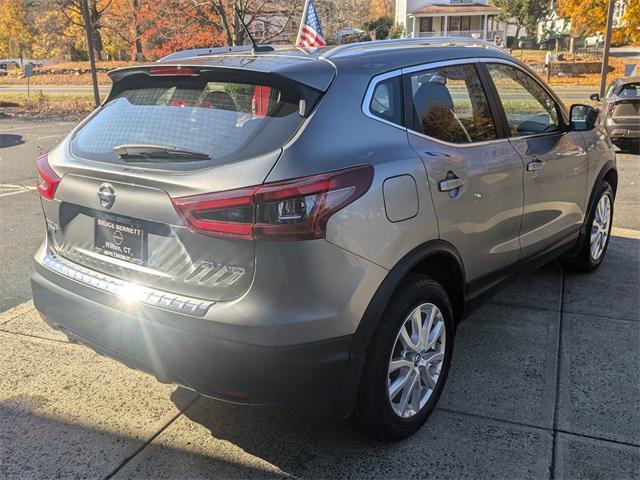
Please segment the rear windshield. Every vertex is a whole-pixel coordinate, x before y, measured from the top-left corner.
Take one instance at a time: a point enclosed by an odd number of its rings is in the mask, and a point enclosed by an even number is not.
[[[621,97],[640,97],[640,82],[633,82],[635,83],[630,83],[623,85],[618,95]]]
[[[93,160],[112,162],[121,162],[114,148],[125,145],[152,145],[199,152],[210,156],[212,164],[225,163],[248,158],[278,149],[293,135],[304,119],[299,115],[301,91],[294,87],[243,82],[174,77],[164,78],[152,78],[146,77],[139,87],[121,90],[87,123],[74,136],[70,147],[75,155]]]

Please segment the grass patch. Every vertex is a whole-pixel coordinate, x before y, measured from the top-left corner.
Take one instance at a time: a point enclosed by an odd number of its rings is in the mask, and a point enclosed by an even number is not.
[[[87,113],[94,109],[93,93],[60,93],[46,94],[41,91],[35,90],[29,95],[22,93],[0,93],[0,112],[23,114],[47,114],[51,113],[60,114]],[[102,96],[103,100],[106,94]]]

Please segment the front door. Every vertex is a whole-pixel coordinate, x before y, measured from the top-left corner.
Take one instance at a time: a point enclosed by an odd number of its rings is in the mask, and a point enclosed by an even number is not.
[[[492,273],[506,272],[505,268],[516,264],[519,257],[519,236],[523,207],[523,163],[506,138],[500,138],[475,64],[469,63],[406,72],[404,76],[404,91],[408,96],[406,109],[410,143],[422,159],[428,174],[431,192],[436,211],[441,239],[451,243],[462,255],[467,282],[477,281],[485,287],[490,287],[493,282],[480,279]],[[500,274],[489,276],[497,282],[501,280]]]
[[[510,141],[525,163],[524,182],[524,211],[521,233],[522,259],[542,252],[577,233],[583,222],[586,207],[587,155],[580,133],[568,131],[559,105],[538,81],[518,67],[500,63],[485,63],[496,89],[508,124]]]

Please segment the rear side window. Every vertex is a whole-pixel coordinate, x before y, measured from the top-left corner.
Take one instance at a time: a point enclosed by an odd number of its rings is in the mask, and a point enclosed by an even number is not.
[[[496,130],[490,111],[487,99],[474,65],[456,65],[422,71],[409,75],[408,80],[410,84],[414,117],[413,122],[415,130],[428,136],[451,143],[467,143],[491,140],[496,139]]]
[[[369,106],[369,112],[375,116],[396,124],[402,125],[402,104],[401,81],[399,76],[398,76],[381,81],[376,84],[372,94]]]
[[[149,78],[138,81],[139,86],[121,91],[110,101],[85,125],[77,133],[72,141],[71,147],[74,154],[89,159],[110,162],[118,162],[119,158],[114,148],[124,145],[155,145],[198,152],[208,155],[214,164],[229,162],[248,158],[280,148],[291,137],[304,120],[299,114],[301,93],[299,89],[264,84],[173,77],[163,78]]]

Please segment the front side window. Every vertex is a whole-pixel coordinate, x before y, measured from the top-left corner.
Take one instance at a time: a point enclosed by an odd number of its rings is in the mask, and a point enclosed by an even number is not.
[[[416,131],[431,137],[451,143],[469,143],[496,139],[496,131],[485,93],[474,65],[455,65],[421,71],[408,76],[413,104],[413,124]]]
[[[538,82],[526,73],[517,68],[502,64],[487,63],[487,67],[495,85],[507,119],[511,136],[523,136],[557,131],[561,129],[557,104]]]
[[[371,99],[369,107],[370,113],[378,117],[396,124],[402,125],[402,101],[400,81],[400,77],[398,76],[378,82],[375,87]]]

